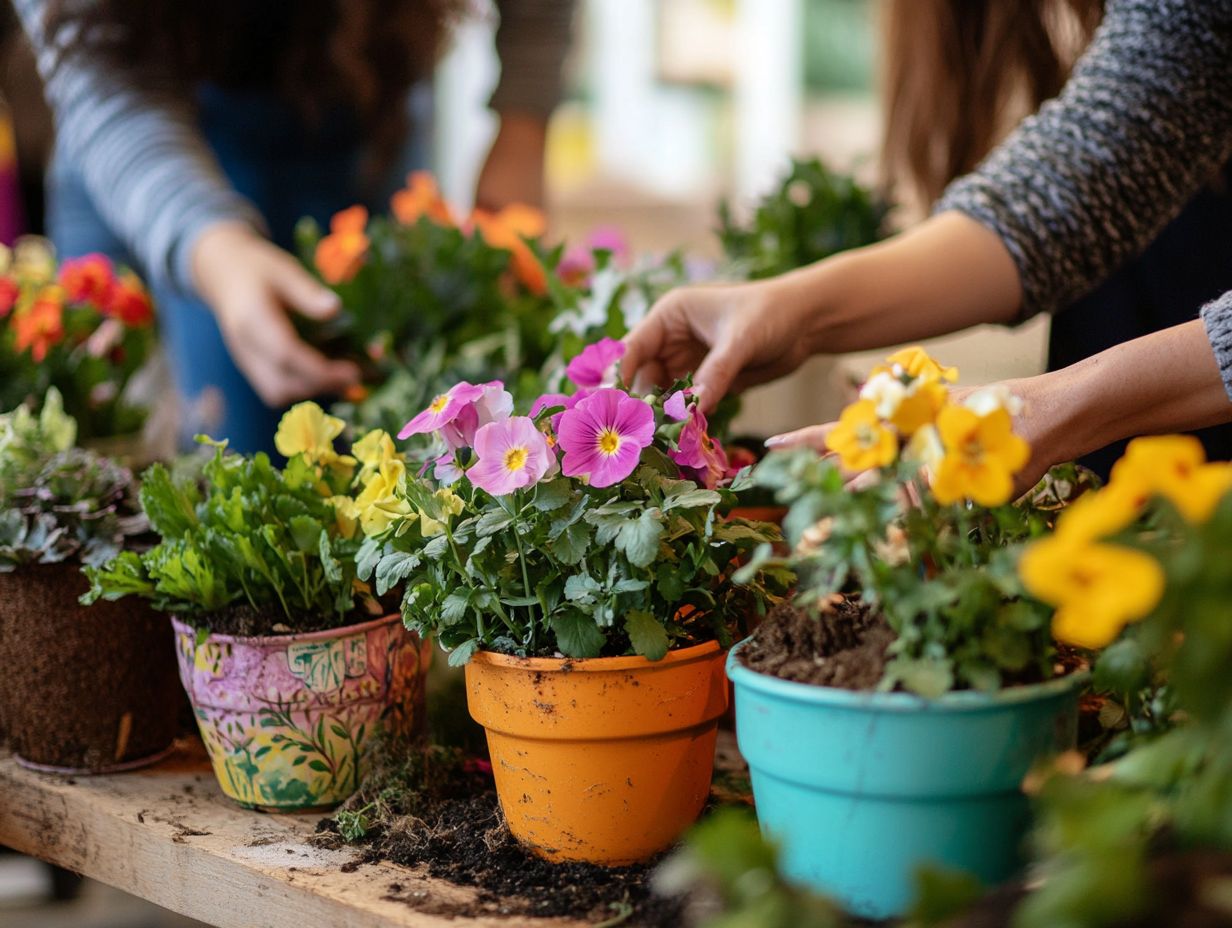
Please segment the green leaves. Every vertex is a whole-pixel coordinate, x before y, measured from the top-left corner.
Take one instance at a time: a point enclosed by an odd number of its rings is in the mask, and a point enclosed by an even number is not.
[[[142,476],[140,498],[142,507],[154,531],[166,538],[182,538],[198,525],[195,508],[200,498],[193,485],[186,481],[178,484],[173,481],[169,472],[161,463],[155,463]]]
[[[638,567],[647,567],[655,560],[663,533],[662,515],[660,511],[652,508],[642,512],[638,518],[626,521],[621,527],[616,537],[616,547],[625,553],[631,563]]]
[[[625,626],[635,653],[654,661],[662,659],[669,649],[669,639],[662,623],[651,614],[640,610],[631,610],[625,618]]]
[[[558,649],[564,655],[575,658],[599,657],[607,639],[589,616],[577,609],[568,609],[554,616],[551,620],[551,628],[555,635]]]

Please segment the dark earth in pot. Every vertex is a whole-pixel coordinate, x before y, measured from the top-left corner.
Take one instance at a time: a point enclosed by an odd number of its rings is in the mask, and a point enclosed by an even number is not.
[[[751,670],[795,682],[857,690],[874,688],[883,677],[887,660],[886,650],[896,637],[883,617],[856,600],[840,599],[833,604],[819,617],[785,603],[776,606],[758,627],[740,654],[741,662]]]
[[[170,745],[177,733],[184,698],[176,668],[172,631],[167,619],[134,599],[85,607],[77,602],[88,586],[76,563],[26,566],[0,576],[0,712],[11,748],[20,757],[35,764],[95,772],[157,755]]]

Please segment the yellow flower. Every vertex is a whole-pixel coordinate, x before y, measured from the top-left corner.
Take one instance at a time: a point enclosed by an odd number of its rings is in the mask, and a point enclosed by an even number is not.
[[[12,255],[12,271],[18,277],[36,283],[50,283],[55,275],[55,262],[54,251],[48,239],[38,236],[23,236],[17,240]]]
[[[1086,542],[1057,534],[1035,543],[1026,550],[1019,564],[1019,573],[1027,589],[1040,600],[1057,607],[1052,624],[1054,638],[1075,646],[1090,649],[1102,648],[1114,641],[1126,624],[1143,618],[1151,612],[1162,597],[1165,581],[1163,570],[1157,561],[1145,553],[1116,545]]]
[[[1129,444],[1126,453],[1113,469],[1109,487],[1124,486],[1134,489],[1143,496],[1158,495],[1169,500],[1188,522],[1205,522],[1219,502],[1232,487],[1232,468],[1227,464],[1207,464],[1204,448],[1197,438],[1185,435],[1167,435],[1135,439]]]
[[[359,515],[361,528],[366,536],[382,535],[393,522],[411,515],[411,508],[402,495],[405,485],[405,465],[400,459],[391,459],[381,464],[376,474],[371,477],[355,502]]]
[[[1064,509],[1057,522],[1057,533],[1072,541],[1095,541],[1115,534],[1133,522],[1141,512],[1147,498],[1139,489],[1126,481],[1111,483],[1102,489],[1085,493],[1074,502]]]
[[[947,505],[967,498],[982,506],[995,506],[1007,502],[1013,493],[1012,475],[1024,467],[1029,457],[1028,444],[1013,432],[1010,414],[1002,409],[982,417],[966,407],[948,406],[938,415],[937,426],[947,453],[936,469],[932,485],[934,495],[939,502]]]
[[[945,406],[948,396],[948,389],[940,381],[923,379],[918,381],[909,388],[907,395],[898,406],[890,420],[897,430],[904,436],[912,436],[921,428],[935,422],[938,415]]]
[[[302,402],[295,405],[282,416],[275,437],[275,448],[288,459],[300,453],[311,463],[333,463],[341,458],[334,450],[333,443],[346,426],[341,419],[327,415],[315,402]]]
[[[391,436],[383,430],[375,429],[370,431],[351,447],[352,453],[362,467],[357,477],[361,482],[365,482],[379,470],[381,464],[399,457]]]
[[[921,378],[931,382],[945,381],[953,383],[958,379],[958,368],[942,366],[928,355],[921,346],[912,346],[900,350],[889,356],[883,365],[874,368],[872,374],[888,372],[897,376],[905,376],[912,379]]]
[[[420,513],[421,531],[424,537],[433,537],[444,532],[451,517],[459,515],[463,511],[464,505],[462,498],[448,488],[437,489],[434,495],[441,505],[444,520],[440,520],[429,517],[426,513]]]
[[[938,431],[934,424],[928,424],[916,430],[911,437],[904,450],[904,458],[918,463],[933,472],[939,466],[945,455],[945,449]]]
[[[885,466],[893,462],[898,451],[898,440],[893,431],[885,427],[877,416],[875,405],[871,400],[859,400],[846,408],[842,413],[838,424],[825,439],[827,447],[839,455],[843,467],[850,471],[862,471]]]
[[[334,506],[337,532],[340,536],[347,539],[353,538],[358,527],[359,511],[355,500],[348,496],[332,496],[328,501]]]

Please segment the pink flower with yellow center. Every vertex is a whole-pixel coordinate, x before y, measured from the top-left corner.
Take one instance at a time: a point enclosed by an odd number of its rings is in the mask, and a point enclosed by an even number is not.
[[[604,388],[583,399],[561,416],[558,432],[559,445],[564,452],[562,470],[565,475],[587,477],[591,486],[608,487],[630,476],[639,463],[641,451],[653,441],[655,427],[654,412],[648,404],[618,389]]]
[[[398,434],[398,439],[405,439],[413,435],[429,433],[439,431],[459,417],[463,411],[470,406],[484,394],[485,387],[463,381],[451,387],[449,391],[434,398],[427,408],[409,421]]]
[[[478,460],[466,473],[472,484],[494,496],[502,496],[536,484],[552,468],[553,456],[545,437],[528,417],[516,416],[482,426],[476,434],[474,447]]]
[[[608,337],[588,346],[577,356],[570,361],[566,368],[566,375],[573,383],[583,388],[595,388],[615,383],[615,365],[625,354],[625,345],[621,341]]]
[[[554,433],[558,431],[560,420],[565,411],[571,410],[582,400],[591,395],[595,391],[588,389],[581,389],[572,395],[554,393],[544,394],[533,402],[530,412],[530,416],[535,419],[544,410],[563,406],[563,411],[553,414],[549,422]]]
[[[441,429],[442,438],[451,450],[473,446],[477,430],[486,424],[508,418],[512,413],[514,400],[501,381],[492,381],[479,386],[482,392],[475,399],[462,407],[455,418]]]

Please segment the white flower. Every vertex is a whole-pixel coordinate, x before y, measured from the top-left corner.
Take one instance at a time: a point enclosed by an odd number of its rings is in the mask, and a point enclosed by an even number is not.
[[[874,375],[864,384],[859,393],[860,399],[873,401],[876,413],[881,420],[889,420],[894,416],[902,402],[911,392],[907,386],[889,372],[883,372]]]
[[[912,436],[904,450],[904,457],[909,460],[914,461],[929,469],[934,469],[945,456],[945,449],[940,434],[935,425],[927,424],[918,429]]]
[[[994,384],[979,389],[968,395],[964,401],[963,405],[981,417],[986,416],[1002,408],[1012,416],[1017,416],[1022,412],[1023,404],[1021,398],[1013,394],[1005,384]]]
[[[609,266],[593,274],[590,283],[590,292],[580,299],[576,310],[572,310],[561,313],[549,323],[549,332],[556,333],[567,328],[576,334],[584,336],[590,331],[604,327],[607,323],[610,305],[617,291],[624,281],[624,276],[618,269]]]

